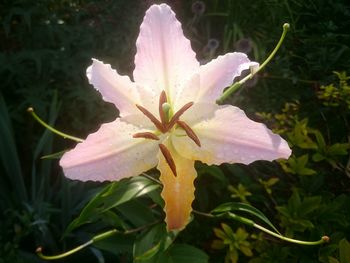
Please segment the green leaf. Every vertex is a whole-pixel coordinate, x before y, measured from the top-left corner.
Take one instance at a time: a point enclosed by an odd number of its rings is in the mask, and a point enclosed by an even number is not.
[[[96,195],[83,209],[79,217],[72,221],[67,228],[64,235],[70,232],[74,229],[84,224],[93,222],[98,219],[98,215],[106,212],[113,208],[121,205],[129,201],[139,197],[157,189],[159,185],[149,179],[141,176],[137,176],[109,184],[105,187],[98,193]]]
[[[329,155],[333,156],[338,155],[347,155],[347,151],[350,147],[350,144],[348,143],[337,143],[332,145],[331,145],[328,150]]]
[[[28,199],[28,195],[22,175],[22,171],[14,137],[13,138],[13,133],[11,121],[8,112],[6,105],[1,93],[0,94],[0,153],[0,159],[1,165],[5,171],[4,175],[11,184],[14,190],[13,194],[17,196],[17,200],[20,202],[24,202]],[[8,192],[5,188],[1,193],[1,196]],[[10,199],[9,196],[4,196],[3,199]],[[2,184],[1,187],[5,187]]]
[[[328,257],[329,262],[327,263],[342,263],[340,262],[335,258],[333,257]]]
[[[197,263],[206,263],[210,260],[209,259],[208,255],[203,251],[195,247],[185,244],[175,244],[172,246],[167,250],[161,254],[157,262],[160,263],[176,263],[180,262]]]
[[[123,217],[124,218],[134,226],[136,227],[145,225],[156,221],[155,217],[150,208],[145,202],[141,202],[141,200],[138,200],[134,199],[120,205],[120,206],[116,207],[116,209]]]
[[[149,179],[142,176],[139,176],[128,179],[128,181],[123,184],[120,181],[120,184],[114,184],[112,188],[103,196],[104,200],[104,211],[108,210],[121,204],[138,197],[146,194],[160,187],[159,185]]]
[[[133,255],[136,262],[155,262],[156,255],[159,256],[158,252],[161,252],[167,249],[174,240],[176,235],[171,232],[167,232],[166,228],[164,223],[153,226],[149,231],[148,231],[139,237],[134,244]]]
[[[259,210],[248,204],[244,203],[231,202],[229,203],[225,203],[220,205],[211,212],[212,214],[221,215],[229,212],[236,211],[244,212],[252,215],[256,217],[265,223],[278,233],[280,232],[277,229],[265,215]]]
[[[339,243],[339,249],[340,263],[349,263],[350,261],[350,244],[346,239],[342,239]]]
[[[123,253],[127,253],[131,254],[133,249],[134,237],[131,235],[123,235],[117,234],[105,239],[100,240],[94,243],[93,245],[98,248],[104,250],[109,251],[109,252],[117,255]]]
[[[326,144],[323,136],[318,130],[315,130],[314,133],[317,141],[318,147],[318,149],[323,150],[326,148]]]
[[[64,153],[68,151],[69,150],[64,150],[62,151],[61,151],[54,153],[42,156],[41,155],[41,159],[60,159],[63,155]]]

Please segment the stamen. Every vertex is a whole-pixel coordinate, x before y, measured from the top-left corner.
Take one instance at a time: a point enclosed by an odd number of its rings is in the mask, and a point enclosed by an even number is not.
[[[139,132],[141,133],[137,133],[133,135],[133,138],[142,138],[154,140],[159,140],[159,137],[153,133],[149,132]]]
[[[195,133],[190,127],[190,126],[185,123],[185,122],[178,120],[176,123],[186,132],[187,136],[195,142],[197,146],[201,147],[201,145],[200,141],[198,137]]]
[[[172,157],[170,152],[164,144],[159,144],[159,147],[165,159],[173,173],[175,177],[177,176],[176,167],[174,160]]]
[[[165,91],[163,90],[160,95],[159,102],[159,113],[162,124],[164,125],[166,124],[168,120],[166,119],[168,119],[163,109],[163,104],[167,102],[167,97]]]
[[[145,116],[149,118],[152,123],[157,127],[157,129],[164,133],[166,129],[165,128],[163,125],[153,114],[143,107],[137,104],[136,105],[136,106]]]
[[[186,104],[174,114],[171,120],[167,126],[167,130],[170,130],[175,124],[179,119],[182,114],[191,107],[194,103],[195,102],[190,102]]]

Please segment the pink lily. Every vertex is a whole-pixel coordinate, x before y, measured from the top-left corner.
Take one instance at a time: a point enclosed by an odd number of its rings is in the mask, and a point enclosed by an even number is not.
[[[191,205],[194,199],[194,181],[197,175],[194,165],[195,159],[207,164],[238,163],[248,164],[257,160],[272,160],[280,158],[288,158],[291,153],[289,146],[279,135],[274,134],[263,124],[252,121],[239,108],[229,105],[221,106],[214,103],[222,93],[224,88],[232,84],[234,78],[244,70],[258,64],[249,60],[244,53],[229,53],[219,57],[205,65],[200,66],[191,47],[189,40],[184,37],[181,26],[170,7],[165,4],[151,6],[146,12],[136,44],[135,69],[133,73],[134,82],[129,77],[120,75],[108,65],[94,59],[92,64],[87,70],[87,75],[90,82],[102,95],[104,100],[113,103],[119,109],[120,115],[115,121],[101,125],[98,131],[89,135],[84,142],[80,143],[72,150],[64,154],[60,162],[65,174],[68,178],[86,181],[112,181],[138,175],[156,166],[160,173],[160,179],[163,185],[162,196],[165,202],[166,221],[168,230],[181,230],[188,224],[192,209]]]

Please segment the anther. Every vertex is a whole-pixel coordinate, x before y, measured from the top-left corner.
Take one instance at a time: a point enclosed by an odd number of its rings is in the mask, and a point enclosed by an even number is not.
[[[159,144],[159,147],[166,161],[173,173],[175,177],[177,176],[176,167],[174,160],[172,157],[170,152],[164,144]]]
[[[200,141],[198,137],[195,133],[190,127],[190,126],[185,123],[185,122],[178,120],[176,123],[186,132],[187,136],[195,142],[197,146],[201,147],[201,145]]]
[[[165,125],[167,123],[168,119],[165,112],[164,112],[163,108],[163,104],[167,102],[167,97],[165,91],[163,90],[160,95],[159,102],[159,114],[162,124]]]
[[[149,132],[139,132],[141,133],[137,133],[133,135],[133,138],[142,138],[154,140],[159,140],[159,137],[153,133]]]
[[[152,123],[157,127],[157,129],[164,133],[166,129],[165,128],[163,125],[153,114],[143,107],[137,104],[136,105],[136,106],[145,116],[149,118]]]
[[[186,104],[174,114],[171,120],[167,126],[167,130],[170,130],[175,124],[179,119],[182,114],[186,111],[195,103],[192,102],[190,102]]]

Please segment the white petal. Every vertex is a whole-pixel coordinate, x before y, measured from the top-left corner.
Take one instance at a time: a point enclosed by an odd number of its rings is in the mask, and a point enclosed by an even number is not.
[[[205,102],[214,103],[220,96],[225,88],[229,86],[233,83],[234,78],[240,75],[242,71],[258,65],[256,62],[251,62],[245,54],[236,52],[234,53],[229,53],[219,57],[200,67],[199,72],[193,75],[189,81],[185,85],[182,91],[178,96],[177,101],[184,102],[188,100],[196,102]],[[177,108],[179,103],[177,102]]]
[[[125,116],[131,114],[140,113],[135,105],[140,103],[139,99],[139,95],[135,85],[128,76],[122,76],[117,73],[117,71],[113,70],[109,64],[104,64],[104,63],[93,58],[93,63],[87,70],[87,76],[91,85],[92,84],[100,93],[105,101],[113,103],[119,110],[121,116]]]
[[[158,141],[140,138],[132,138],[133,134],[146,130],[141,130],[135,126],[117,119],[116,121],[102,125],[98,131],[89,135],[85,141],[79,144],[72,150],[64,154],[60,161],[66,177],[83,181],[111,181],[118,180],[125,177],[135,176],[152,168],[157,165]]]
[[[257,160],[266,160],[270,161],[281,158],[289,158],[291,151],[286,141],[279,136],[273,133],[263,124],[253,121],[246,117],[245,113],[237,107],[229,106],[217,106],[218,108],[213,118],[201,121],[191,127],[198,137],[201,143],[201,147],[199,147],[191,140],[187,136],[183,136],[184,132],[178,129],[176,134],[172,136],[173,145],[178,152],[185,157],[194,160],[199,160],[210,165],[214,164],[218,165],[222,163],[241,163],[248,164]]]
[[[164,4],[159,5],[154,5],[149,8],[146,13],[140,29],[140,33],[136,43],[137,47],[137,53],[135,57],[135,61],[134,80],[146,88],[155,90],[158,95],[162,90],[166,91],[171,100],[175,99],[176,94],[182,87],[184,82],[198,69],[199,65],[191,48],[190,41],[184,37],[181,25],[177,20],[174,13],[168,5]]]

